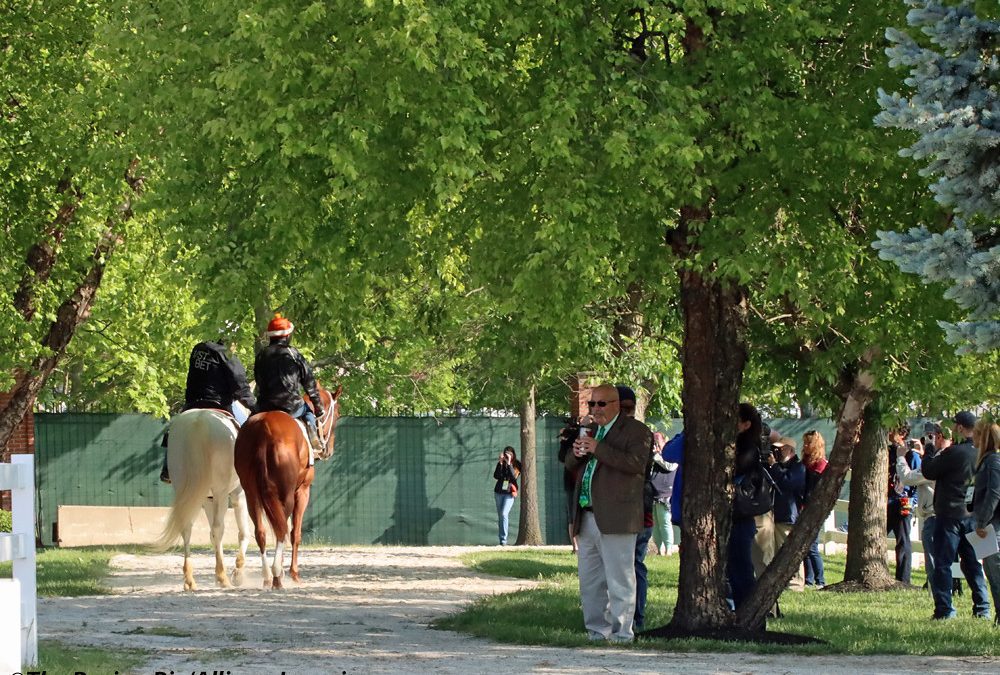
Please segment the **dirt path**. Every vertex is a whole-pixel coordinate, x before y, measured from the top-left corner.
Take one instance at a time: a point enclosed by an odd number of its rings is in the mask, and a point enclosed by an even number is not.
[[[597,673],[834,673],[998,673],[1000,660],[934,657],[814,657],[737,654],[680,654],[612,648],[571,649],[501,645],[427,627],[432,619],[457,611],[477,596],[532,586],[532,582],[484,576],[465,568],[456,556],[476,548],[454,547],[397,548],[392,547],[307,550],[301,555],[302,584],[277,593],[260,589],[259,558],[252,554],[247,583],[241,590],[215,590],[213,573],[214,559],[204,552],[194,557],[199,592],[181,593],[180,555],[119,556],[114,559],[113,595],[39,601],[40,637],[57,639],[67,644],[109,647],[141,647],[152,654],[140,673],[227,673],[234,675],[373,673]]]

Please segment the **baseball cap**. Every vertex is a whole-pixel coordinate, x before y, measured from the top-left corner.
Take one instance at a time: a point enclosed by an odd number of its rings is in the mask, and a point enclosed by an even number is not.
[[[956,424],[971,430],[975,425],[977,421],[976,415],[968,411],[959,411],[954,417],[952,421]]]
[[[636,397],[635,392],[629,387],[622,385],[617,385],[616,387],[618,394],[619,398],[619,402],[626,401],[631,401],[636,402]]]

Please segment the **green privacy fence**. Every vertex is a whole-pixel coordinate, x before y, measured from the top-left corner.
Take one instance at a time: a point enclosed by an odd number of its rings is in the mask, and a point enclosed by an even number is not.
[[[334,457],[318,465],[303,529],[305,541],[342,544],[487,545],[497,543],[492,472],[501,449],[507,445],[520,448],[518,418],[455,417],[451,418],[376,418],[344,417],[338,424]],[[36,466],[41,537],[44,543],[51,544],[58,505],[118,506],[170,506],[173,489],[157,480],[164,453],[160,444],[164,421],[141,414],[35,413]],[[537,437],[539,515],[546,544],[567,543],[565,503],[561,467],[557,460],[560,417],[538,418]],[[799,440],[806,429],[817,428],[830,443],[834,427],[826,420],[783,420],[773,425]],[[680,420],[653,425],[672,433],[680,429]],[[511,514],[511,535],[516,534],[519,517],[517,503]]]

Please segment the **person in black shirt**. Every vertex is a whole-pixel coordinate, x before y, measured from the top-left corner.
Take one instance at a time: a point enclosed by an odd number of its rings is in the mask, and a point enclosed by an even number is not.
[[[246,416],[233,408],[234,401],[238,401],[251,414],[255,411],[256,401],[247,381],[246,371],[239,359],[227,346],[232,344],[230,340],[221,338],[213,342],[206,341],[197,343],[190,353],[185,394],[185,403],[181,412],[193,409],[217,409],[232,413],[238,424],[245,420]],[[170,483],[167,461],[165,452],[160,478],[164,483]],[[166,448],[169,437],[165,434],[162,445]]]
[[[934,555],[935,565],[930,583],[935,605],[933,619],[947,619],[956,615],[952,600],[953,579],[951,565],[958,555],[962,571],[972,590],[974,616],[987,618],[991,615],[983,568],[966,536],[976,526],[966,505],[967,490],[975,474],[975,464],[978,453],[972,442],[972,435],[977,419],[970,411],[960,411],[953,419],[956,443],[925,459],[922,465],[922,472],[925,478],[936,481],[934,496],[935,528],[934,535]]]
[[[295,325],[278,313],[268,325],[266,335],[271,342],[256,355],[254,372],[258,393],[258,412],[282,411],[305,422],[310,441],[316,452],[322,452],[322,443],[319,438],[316,419],[324,415],[324,409],[315,378],[304,358],[289,342]],[[303,390],[313,404],[312,410],[306,405],[302,397]]]

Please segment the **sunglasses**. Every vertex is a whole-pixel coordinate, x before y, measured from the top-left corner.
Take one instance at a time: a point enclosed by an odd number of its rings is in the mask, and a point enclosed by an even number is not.
[[[617,400],[609,401],[597,400],[599,401],[590,400],[592,401],[588,401],[588,407],[592,407],[596,406],[602,408],[603,408],[610,404],[617,403]]]

